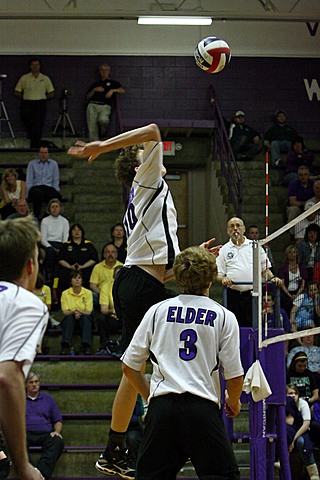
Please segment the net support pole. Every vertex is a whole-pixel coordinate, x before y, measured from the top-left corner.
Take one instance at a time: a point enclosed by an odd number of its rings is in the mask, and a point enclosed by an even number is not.
[[[254,240],[252,244],[253,252],[253,275],[252,306],[252,325],[254,329],[258,329],[259,333],[259,350],[260,348],[260,335],[262,341],[262,336],[261,332],[262,326],[262,313],[261,290],[261,273],[260,250],[260,246],[258,241]]]

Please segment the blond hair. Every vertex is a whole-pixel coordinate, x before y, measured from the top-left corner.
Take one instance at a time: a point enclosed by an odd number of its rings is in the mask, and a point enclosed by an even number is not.
[[[196,295],[203,294],[217,276],[217,269],[215,256],[207,251],[206,249],[199,247],[189,247],[177,255],[173,267],[174,272],[177,282],[182,289],[184,293],[194,294]]]
[[[9,191],[11,187],[7,180],[8,176],[12,174],[15,176],[16,180],[18,179],[18,175],[17,171],[13,168],[7,168],[4,172],[2,176],[2,181],[5,189]]]

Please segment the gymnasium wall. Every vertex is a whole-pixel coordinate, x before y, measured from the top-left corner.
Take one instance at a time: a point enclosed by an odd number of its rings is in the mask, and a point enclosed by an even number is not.
[[[58,98],[62,89],[67,88],[72,94],[69,98],[69,113],[73,124],[80,136],[85,132],[85,98],[86,90],[95,78],[97,65],[102,61],[108,61],[112,66],[111,76],[122,83],[127,93],[121,96],[121,110],[124,118],[156,119],[210,119],[211,111],[207,96],[208,86],[213,83],[224,114],[228,119],[239,108],[246,112],[248,122],[262,132],[271,124],[273,112],[278,108],[284,108],[288,114],[288,122],[296,127],[299,132],[307,137],[319,137],[320,70],[318,57],[320,49],[320,31],[317,24],[293,22],[215,21],[211,27],[162,27],[140,26],[134,21],[43,19],[27,20],[18,19],[0,20],[0,72],[9,75],[3,82],[3,96],[16,136],[24,133],[19,118],[19,101],[12,96],[13,88],[20,75],[28,71],[28,61],[31,55],[39,55],[42,59],[42,70],[52,78],[58,96],[48,104],[46,134],[51,132],[59,115]],[[195,66],[193,58],[194,47],[201,38],[213,34],[225,38],[231,46],[233,57],[227,70],[215,75],[206,74]]]

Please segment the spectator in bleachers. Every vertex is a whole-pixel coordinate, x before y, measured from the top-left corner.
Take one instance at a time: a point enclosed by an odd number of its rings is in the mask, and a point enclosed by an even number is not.
[[[235,113],[232,121],[227,124],[226,127],[230,144],[234,154],[236,160],[251,160],[262,150],[261,139],[259,133],[245,123],[245,113],[240,110]]]
[[[127,254],[127,242],[124,227],[122,223],[121,222],[117,222],[116,224],[111,227],[111,243],[117,247],[118,253],[117,259],[122,263],[123,263],[124,265]]]
[[[305,266],[299,261],[298,251],[296,245],[292,244],[286,248],[285,253],[286,258],[284,263],[279,267],[278,276],[283,280],[281,296],[281,305],[286,311],[289,316],[292,308],[292,303],[295,298],[302,293],[303,293],[308,276]]]
[[[67,219],[61,215],[62,207],[59,199],[54,198],[49,201],[47,212],[50,214],[41,221],[41,243],[46,251],[46,256],[44,264],[45,272],[46,276],[45,281],[51,287],[53,282],[54,276],[56,273],[58,256],[61,246],[67,241],[69,233],[69,223]]]
[[[313,281],[311,281],[307,284],[305,292],[297,296],[293,301],[293,305],[290,316],[290,319],[293,331],[299,331],[308,327],[311,328],[315,325],[318,325],[318,321],[320,314],[320,302],[319,289],[317,283]]]
[[[301,338],[301,345],[293,348],[289,351],[287,359],[287,367],[288,369],[295,354],[301,351],[307,354],[308,360],[308,368],[314,373],[320,375],[320,347],[314,344],[315,336],[313,335],[308,335]],[[309,329],[309,327],[305,327],[303,330]]]
[[[117,266],[123,266],[123,264],[117,260],[117,248],[111,243],[107,243],[102,250],[102,261],[95,265],[91,274],[90,279],[90,289],[99,296],[103,284],[106,283],[112,284],[113,282],[114,271]]]
[[[312,173],[313,171],[313,163],[315,158],[314,154],[306,149],[304,143],[302,136],[296,136],[292,141],[291,148],[288,153],[284,178],[284,182],[287,186],[291,181],[298,179],[298,168],[302,165],[306,165]],[[313,180],[320,178],[310,173],[310,178]]]
[[[314,183],[314,189],[313,187],[314,192],[314,196],[310,198],[310,202],[316,203],[320,202],[320,180],[316,180]]]
[[[275,300],[273,293],[269,292],[265,295],[263,295],[263,308],[262,312],[263,316],[263,322],[265,319],[265,315],[267,315],[267,322],[268,328],[276,328],[276,324],[278,324],[279,328],[283,328],[285,332],[291,332],[292,330],[290,321],[288,316],[286,312],[283,308],[280,308],[279,315],[280,315],[279,322],[276,322]]]
[[[34,372],[30,371],[26,381],[26,419],[27,441],[28,448],[32,446],[42,446],[40,459],[37,461],[36,466],[43,476],[44,479],[50,479],[54,470],[57,461],[63,452],[64,446],[64,441],[61,434],[63,425],[62,422],[62,416],[56,402],[50,395],[40,392],[40,376]]]
[[[260,236],[260,232],[258,226],[256,225],[251,225],[248,227],[247,234],[247,238],[250,240],[259,240]],[[274,262],[270,246],[266,247],[266,245],[262,245],[262,247],[267,254],[268,257],[271,264],[270,270],[274,273]]]
[[[22,199],[17,201],[15,204],[15,213],[12,214],[7,217],[7,219],[11,219],[27,217],[28,215],[32,215],[32,218],[37,227],[39,228],[39,223],[37,218],[30,212],[28,202],[24,199],[25,200]]]
[[[298,135],[294,128],[289,126],[286,122],[287,117],[284,110],[281,109],[276,112],[275,117],[275,124],[269,128],[266,132],[264,136],[264,144],[267,149],[271,151],[272,160],[274,166],[280,166],[281,160],[281,153],[290,151],[292,139]]]
[[[116,94],[122,94],[126,92],[120,83],[114,80],[110,79],[110,66],[106,63],[102,63],[99,67],[99,73],[100,79],[92,84],[89,88],[87,92],[86,98],[88,102],[86,114],[87,116],[87,123],[89,138],[90,141],[98,140],[100,138],[105,138],[106,136],[107,129],[109,125],[112,106],[112,97]]]
[[[62,349],[60,353],[62,355],[68,355],[72,352],[71,348],[73,332],[77,324],[79,325],[81,332],[82,345],[81,348],[81,354],[86,355],[90,355],[91,351],[93,317],[92,319],[93,302],[92,292],[82,286],[82,273],[76,270],[71,273],[70,277],[71,287],[62,292],[61,301],[61,307],[64,317],[61,324],[62,328],[62,340],[61,345]]]
[[[43,202],[48,202],[53,198],[58,198],[61,202],[62,198],[60,193],[59,178],[59,168],[58,163],[54,160],[49,158],[49,151],[47,146],[40,146],[39,153],[39,158],[30,161],[27,168],[26,178],[27,194],[28,199],[33,203],[33,211],[35,216],[39,219],[41,214],[41,210]]]
[[[9,168],[5,170],[2,176],[2,180],[0,188],[1,192],[2,199],[0,203],[0,214],[2,220],[6,219],[9,215],[16,213],[15,206],[16,202],[21,199],[22,200],[26,200],[26,183],[22,180],[18,180],[18,174],[14,168]]]
[[[294,231],[295,241],[297,244],[305,239],[306,229],[311,225],[315,224],[320,227],[320,210],[317,211],[309,215],[304,219],[296,224],[294,228]],[[314,203],[311,198],[310,200],[309,200],[305,203],[304,210],[306,211],[313,207]]]
[[[308,368],[308,355],[301,350],[294,355],[290,365],[287,371],[287,383],[296,385],[299,391],[299,396],[304,399],[308,402],[309,406],[313,405],[319,398],[319,392],[318,385],[315,378],[314,374]]]
[[[68,241],[61,246],[58,257],[59,267],[59,290],[63,291],[63,290],[67,289],[70,283],[70,271],[73,270],[81,271],[83,278],[83,286],[89,289],[90,287],[89,280],[94,266],[98,261],[98,255],[96,249],[92,243],[85,238],[85,231],[81,224],[77,223],[71,226],[69,233]]]
[[[304,240],[298,243],[297,246],[298,251],[300,260],[305,266],[308,274],[308,280],[312,280],[313,278],[314,267],[317,262],[320,261],[320,226],[314,223],[312,223],[306,227],[305,233]]]
[[[288,205],[287,209],[288,221],[289,222],[298,216],[303,212],[306,202],[313,196],[314,192],[313,188],[314,182],[310,179],[310,175],[309,168],[303,165],[298,168],[298,179],[291,182],[288,187]],[[290,228],[290,233],[294,236],[294,228]]]
[[[319,475],[313,452],[313,446],[309,434],[309,430],[311,418],[311,414],[310,409],[307,403],[303,398],[299,398],[299,390],[295,384],[291,383],[286,388],[287,401],[286,402],[286,424],[289,455],[295,447],[299,452],[305,465],[310,479],[313,480],[319,480]]]
[[[100,293],[99,300],[101,312],[98,319],[98,325],[100,337],[100,345],[96,355],[103,355],[110,354],[114,355],[115,352],[120,352],[119,342],[110,341],[109,337],[112,333],[116,333],[122,330],[123,324],[122,319],[118,318],[114,308],[114,304],[112,292],[114,280],[122,267],[123,266],[117,266],[114,270],[113,281],[104,283],[102,286]]]

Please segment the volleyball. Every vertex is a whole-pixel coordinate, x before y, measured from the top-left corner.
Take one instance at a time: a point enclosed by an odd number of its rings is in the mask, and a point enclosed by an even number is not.
[[[210,73],[217,73],[224,69],[229,62],[231,58],[231,53],[229,45],[222,39],[215,37],[207,37],[199,42],[194,52],[194,56],[196,64],[204,71]]]

